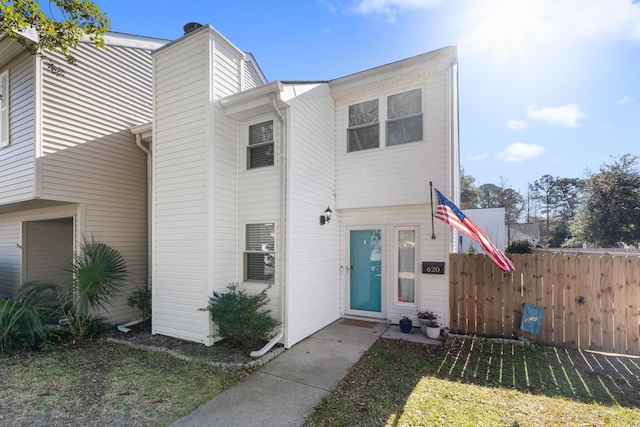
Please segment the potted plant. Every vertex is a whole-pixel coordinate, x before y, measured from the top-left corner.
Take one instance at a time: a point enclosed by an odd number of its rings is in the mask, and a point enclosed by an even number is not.
[[[418,311],[418,317],[420,324],[421,331],[428,337],[434,339],[438,338],[440,334],[440,325],[437,320],[438,316],[431,312],[422,312]]]
[[[405,333],[409,333],[411,332],[412,324],[412,320],[410,319],[405,315],[403,315],[399,322],[399,324],[401,332]]]

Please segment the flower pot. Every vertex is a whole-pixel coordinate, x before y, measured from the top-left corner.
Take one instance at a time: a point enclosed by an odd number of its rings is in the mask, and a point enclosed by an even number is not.
[[[420,329],[423,335],[426,335],[426,325],[429,321],[430,320],[426,319],[419,318]]]
[[[439,338],[440,334],[441,331],[439,326],[437,327],[433,327],[427,326],[425,327],[426,331],[426,335],[428,338],[435,339]]]
[[[401,332],[406,333],[410,333],[412,328],[412,322],[399,322],[399,324]]]

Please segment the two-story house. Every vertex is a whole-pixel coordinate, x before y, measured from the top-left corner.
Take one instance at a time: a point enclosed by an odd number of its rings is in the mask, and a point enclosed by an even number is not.
[[[446,324],[448,317],[448,274],[424,274],[421,267],[423,261],[448,263],[448,254],[456,250],[453,230],[440,221],[433,223],[429,182],[457,200],[459,167],[458,134],[457,50],[453,46],[330,81],[310,82],[264,81],[253,61],[208,24],[153,52],[153,124],[133,129],[138,139],[149,143],[152,174],[152,210],[153,332],[209,344],[215,342],[215,327],[203,309],[214,291],[224,291],[228,283],[236,283],[250,292],[267,288],[273,313],[281,323],[278,336],[287,348],[342,316],[396,322],[405,314],[415,319],[417,310],[434,310]]]
[[[166,44],[166,40],[112,33],[105,36],[107,50],[100,50],[83,41],[75,52],[77,66],[66,65],[58,54],[50,53],[66,70],[62,78],[49,72],[38,57],[28,54],[20,44],[0,35],[0,212],[0,295],[11,295],[24,282],[35,280],[65,282],[70,279],[69,267],[77,242],[91,238],[108,244],[121,251],[127,262],[130,287],[145,285],[148,277],[147,198],[146,158],[128,129],[152,120],[152,67],[151,52]],[[135,315],[127,305],[125,292],[104,316],[114,322],[130,319]]]

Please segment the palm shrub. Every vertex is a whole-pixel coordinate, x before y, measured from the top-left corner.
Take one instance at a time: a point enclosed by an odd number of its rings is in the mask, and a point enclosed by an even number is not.
[[[216,323],[219,329],[217,333],[231,345],[247,351],[261,347],[268,338],[272,330],[279,324],[271,315],[271,310],[259,310],[268,303],[267,288],[254,295],[249,295],[243,290],[238,289],[239,285],[235,283],[227,286],[228,292],[222,293],[216,292],[210,297],[208,308],[212,321]]]
[[[73,275],[73,279],[64,293],[61,305],[70,331],[74,338],[79,339],[85,338],[98,328],[101,322],[100,316],[95,315],[95,311],[101,308],[105,309],[108,302],[119,294],[125,282],[127,275],[126,261],[120,252],[103,243],[96,242],[92,239],[81,244],[79,253],[75,254],[70,271]]]
[[[35,346],[46,338],[47,332],[47,325],[55,322],[58,313],[57,300],[58,285],[32,281],[22,285],[11,298],[0,298],[0,353],[4,352],[6,348],[19,342],[23,342],[31,346]]]

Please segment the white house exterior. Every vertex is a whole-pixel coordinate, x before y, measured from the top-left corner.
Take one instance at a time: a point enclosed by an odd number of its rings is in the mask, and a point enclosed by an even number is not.
[[[506,212],[503,206],[498,208],[465,209],[463,212],[479,228],[483,231],[486,235],[496,246],[499,250],[504,251],[508,243],[506,223]],[[482,254],[486,252],[478,242],[472,240],[461,232],[459,235],[459,253],[467,253],[470,247],[473,248],[474,253]]]
[[[252,293],[267,288],[273,314],[281,323],[282,343],[289,347],[342,316],[396,322],[405,314],[415,319],[417,310],[435,311],[448,323],[448,274],[422,274],[422,261],[448,264],[448,254],[457,250],[453,231],[442,222],[432,223],[429,182],[455,200],[459,199],[457,52],[454,46],[334,80],[322,82],[266,82],[254,61],[207,24],[153,53],[153,126],[132,131],[150,142],[153,175],[152,208],[153,332],[213,345],[216,330],[204,308],[214,291],[222,291],[232,282]],[[320,216],[328,206],[333,212],[330,221],[321,226]]]
[[[151,53],[167,41],[108,32],[105,38],[107,50],[97,49],[84,41],[74,52],[78,66],[66,65],[60,56],[52,53],[51,57],[66,70],[63,77],[57,77],[47,70],[39,58],[28,54],[19,43],[0,36],[0,73],[2,96],[0,103],[0,263],[0,296],[12,295],[22,282],[34,280],[65,282],[70,279],[67,270],[77,243],[86,238],[106,243],[119,250],[125,257],[129,273],[129,288],[146,285],[147,279],[147,180],[144,153],[137,148],[130,127],[148,122],[152,117],[152,70]],[[114,322],[132,319],[135,315],[127,305],[125,294],[114,302],[104,317]]]

